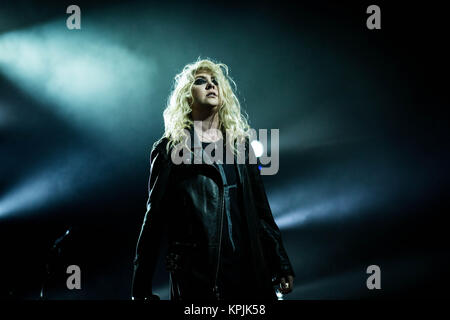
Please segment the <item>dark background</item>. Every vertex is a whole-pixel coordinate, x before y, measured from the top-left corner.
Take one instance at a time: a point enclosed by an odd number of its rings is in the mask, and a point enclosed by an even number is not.
[[[263,177],[272,209],[297,276],[294,291],[284,299],[331,299],[448,297],[448,263],[447,228],[449,174],[448,95],[448,56],[445,12],[440,2],[412,3],[325,1],[303,4],[282,1],[204,2],[80,1],[82,30],[68,30],[65,25],[67,1],[16,1],[0,3],[0,235],[1,263],[0,298],[5,299],[38,299],[51,246],[69,227],[73,229],[61,244],[60,256],[52,260],[55,276],[48,284],[48,299],[129,299],[135,246],[145,210],[150,147],[163,133],[162,113],[175,75],[201,55],[226,63],[238,87],[238,96],[253,128],[280,129],[280,169],[277,175]],[[81,266],[82,290],[69,291],[65,286],[65,267],[71,263]],[[373,3],[381,6],[381,30],[366,29],[366,8]],[[366,267],[373,264],[381,267],[381,290],[366,289]],[[155,279],[155,290],[166,300],[168,296],[168,276],[160,266]]]

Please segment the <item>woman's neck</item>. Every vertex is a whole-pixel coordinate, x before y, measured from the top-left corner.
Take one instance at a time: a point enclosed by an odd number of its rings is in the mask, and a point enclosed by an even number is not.
[[[219,112],[215,112],[208,115],[203,118],[199,118],[193,117],[194,123],[194,129],[201,142],[215,142],[222,138],[222,134],[219,128]]]

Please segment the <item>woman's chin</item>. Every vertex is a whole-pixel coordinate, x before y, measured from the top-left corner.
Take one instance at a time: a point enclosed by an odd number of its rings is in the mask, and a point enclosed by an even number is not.
[[[215,108],[218,108],[218,104],[205,104],[202,106],[206,109],[211,109],[211,110]]]

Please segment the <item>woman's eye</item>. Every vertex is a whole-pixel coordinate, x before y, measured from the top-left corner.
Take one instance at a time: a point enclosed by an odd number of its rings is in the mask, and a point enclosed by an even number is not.
[[[196,80],[195,80],[194,84],[197,85],[201,85],[207,82],[205,79],[201,78],[200,78]],[[212,81],[214,85],[218,86],[218,84],[217,80],[213,79]]]
[[[207,81],[205,80],[200,78],[198,79],[194,82],[194,84],[199,85],[203,84]]]

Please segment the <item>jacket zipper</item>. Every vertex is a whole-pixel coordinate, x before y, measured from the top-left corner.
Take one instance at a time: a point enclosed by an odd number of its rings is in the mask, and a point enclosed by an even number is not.
[[[220,232],[219,241],[218,254],[216,271],[215,278],[215,284],[213,290],[216,296],[217,300],[220,300],[220,294],[219,289],[217,284],[220,265],[221,246],[223,229],[223,218],[224,200],[224,196],[223,185],[222,188],[222,195],[221,193],[222,198],[221,215]]]
[[[221,218],[220,231],[219,242],[218,253],[216,271],[214,283],[213,292],[218,300],[220,300],[220,294],[218,284],[217,284],[220,265],[221,246],[222,240],[223,227],[224,197],[224,191],[223,180],[222,175],[219,169],[213,164],[212,165],[219,175],[221,183],[220,187],[221,191],[222,202],[221,213]],[[203,154],[203,147],[202,149],[202,156]]]

